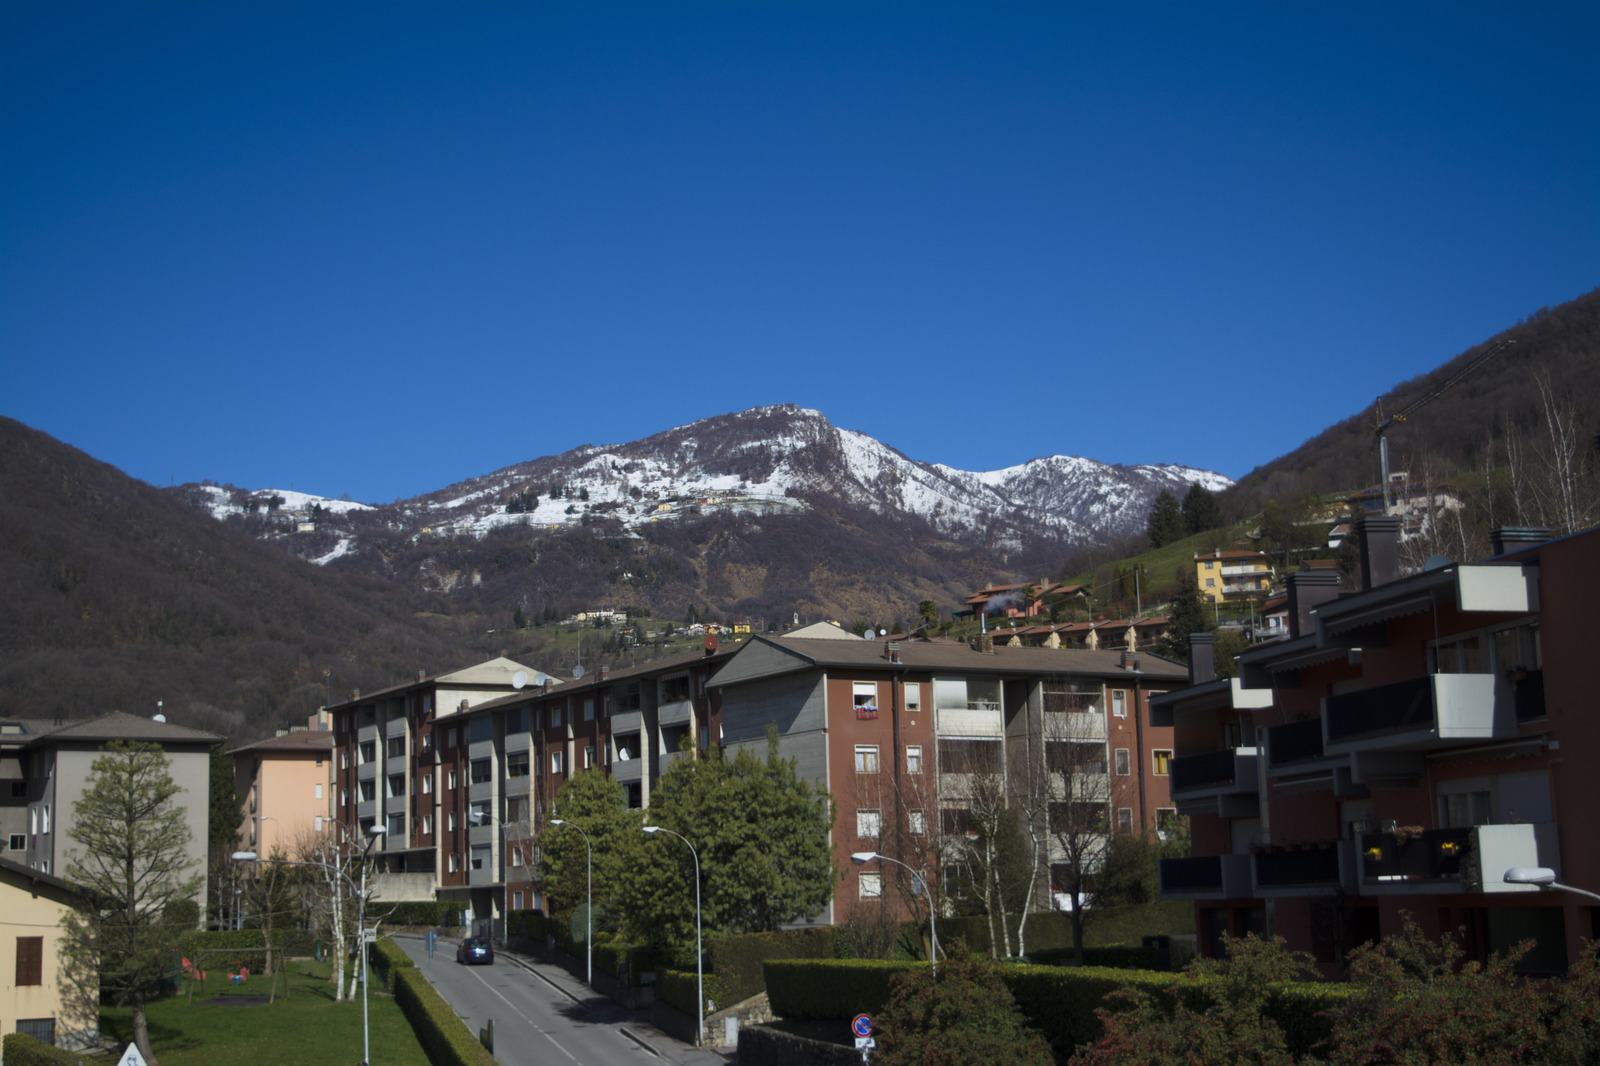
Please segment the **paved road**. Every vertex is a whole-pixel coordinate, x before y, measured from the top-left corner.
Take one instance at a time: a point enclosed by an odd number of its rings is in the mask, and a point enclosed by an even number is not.
[[[648,1024],[648,1011],[630,1011],[591,991],[562,968],[498,952],[493,966],[459,966],[454,960],[457,943],[440,938],[432,960],[428,960],[421,938],[401,935],[394,939],[475,1033],[492,1017],[495,1022],[495,1057],[504,1066],[607,1066],[631,1063],[647,1066],[673,1062],[709,1066],[727,1062],[720,1054],[695,1049],[669,1037]]]

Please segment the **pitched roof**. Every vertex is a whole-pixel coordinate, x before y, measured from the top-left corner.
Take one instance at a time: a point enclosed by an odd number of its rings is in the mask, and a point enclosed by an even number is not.
[[[1079,674],[1125,677],[1131,672],[1121,666],[1121,652],[1033,647],[1007,647],[997,642],[993,653],[981,653],[964,644],[901,643],[899,664],[889,662],[879,641],[852,642],[756,636],[746,647],[765,644],[797,656],[796,668],[817,667],[948,670],[966,673],[1053,674]],[[1141,675],[1162,679],[1187,679],[1187,667],[1142,652],[1139,657]]]
[[[66,720],[60,723],[37,720],[30,721],[25,724],[38,729],[28,746],[40,746],[67,741],[145,740],[158,742],[215,744],[223,741],[223,737],[202,731],[129,714],[120,710],[96,718],[84,720]]]
[[[75,897],[82,897],[82,890],[70,882],[0,857],[0,880],[20,880],[47,885],[59,891]]]
[[[280,736],[276,736],[231,749],[227,754],[234,755],[249,751],[266,751],[295,752],[299,751],[318,752],[332,748],[334,744],[334,733],[326,730],[296,730]]]
[[[344,701],[328,705],[326,709],[333,710],[356,706],[380,697],[387,697],[410,691],[418,691],[441,685],[510,686],[517,671],[525,671],[530,684],[536,684],[541,677],[550,676],[550,680],[561,684],[561,679],[521,665],[505,657],[497,657],[481,663],[436,675],[419,674],[416,679],[358,695]]]

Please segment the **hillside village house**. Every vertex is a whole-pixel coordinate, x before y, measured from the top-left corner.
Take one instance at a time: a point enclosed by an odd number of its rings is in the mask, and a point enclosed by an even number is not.
[[[80,904],[80,893],[63,879],[0,858],[0,914],[4,915],[5,935],[0,937],[0,973],[10,977],[0,995],[0,1032],[21,1032],[48,1044],[79,1047],[97,1030],[98,1018],[77,1015],[62,994],[59,982],[62,938],[61,921],[68,909]]]
[[[1218,550],[1211,553],[1194,555],[1197,585],[1206,602],[1215,604],[1268,598],[1274,575],[1270,560],[1265,553],[1246,550]]]
[[[993,586],[979,590],[966,599],[967,610],[956,612],[956,616],[971,617],[982,616],[1012,618],[1033,617],[1048,613],[1046,598],[1056,601],[1069,600],[1079,606],[1087,605],[1087,589],[1081,585],[1069,585],[1041,581],[1036,583],[1022,583]]]
[[[309,719],[309,728],[296,729],[229,751],[235,762],[235,788],[241,804],[239,834],[240,848],[268,855],[281,848],[286,857],[297,858],[299,846],[319,837],[331,816],[334,743],[330,714],[324,710]]]
[[[77,845],[70,839],[74,804],[80,799],[104,744],[118,740],[159,743],[169,761],[171,776],[183,791],[180,796],[190,834],[188,856],[194,873],[206,870],[209,816],[210,748],[223,740],[209,733],[118,712],[86,720],[9,719],[0,722],[0,793],[6,799],[0,809],[7,860],[45,874],[65,876]],[[196,898],[196,903],[204,909],[204,898]]]
[[[1465,927],[1468,948],[1478,959],[1531,939],[1535,946],[1519,965],[1530,972],[1561,972],[1587,939],[1600,935],[1600,909],[1582,897],[1503,881],[1512,866],[1552,867],[1564,882],[1592,890],[1600,886],[1600,852],[1593,835],[1595,800],[1587,769],[1600,757],[1600,720],[1596,720],[1587,664],[1600,590],[1600,529],[1551,540],[1542,530],[1495,530],[1496,556],[1480,563],[1444,564],[1403,578],[1398,571],[1398,519],[1370,514],[1355,524],[1361,559],[1361,590],[1340,596],[1335,572],[1303,570],[1288,576],[1288,638],[1241,654],[1239,679],[1209,680],[1200,654],[1193,685],[1153,700],[1152,721],[1173,726],[1177,751],[1171,778],[1174,801],[1191,818],[1192,856],[1160,864],[1161,897],[1195,900],[1202,950],[1217,953],[1222,932],[1275,931],[1297,949],[1312,951],[1330,974],[1357,943],[1399,932],[1406,911],[1431,935]]]

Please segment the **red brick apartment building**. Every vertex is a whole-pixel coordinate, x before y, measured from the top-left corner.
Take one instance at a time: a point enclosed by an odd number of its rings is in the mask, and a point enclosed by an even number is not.
[[[1496,529],[1494,557],[1480,563],[1444,563],[1403,578],[1398,571],[1398,522],[1369,515],[1357,523],[1362,588],[1340,596],[1335,574],[1303,570],[1288,577],[1288,639],[1251,649],[1240,657],[1241,679],[1211,680],[1209,647],[1197,636],[1193,684],[1152,701],[1152,721],[1174,728],[1173,798],[1191,820],[1193,856],[1161,863],[1161,896],[1195,900],[1201,949],[1216,952],[1222,932],[1272,931],[1315,955],[1330,975],[1355,944],[1399,931],[1407,911],[1431,934],[1465,928],[1469,950],[1482,957],[1528,939],[1537,943],[1521,964],[1531,972],[1561,972],[1586,938],[1600,935],[1600,910],[1578,895],[1503,881],[1511,866],[1553,867],[1565,884],[1600,889],[1600,849],[1595,846],[1596,793],[1587,775],[1600,749],[1589,664],[1600,592],[1600,529],[1551,540],[1545,530]]]
[[[571,775],[594,766],[625,785],[630,807],[648,807],[653,783],[690,749],[751,747],[764,753],[768,724],[777,725],[782,755],[796,759],[800,774],[829,788],[840,810],[832,837],[839,866],[848,870],[851,851],[878,850],[901,858],[919,831],[960,823],[959,805],[943,787],[975,752],[993,753],[1007,776],[1047,759],[1070,717],[1070,743],[1104,779],[1101,794],[1107,831],[1153,828],[1172,807],[1166,786],[1172,731],[1148,726],[1148,698],[1185,680],[1183,668],[1154,656],[921,641],[900,644],[861,640],[842,630],[826,638],[755,637],[630,668],[560,682],[504,659],[401,685],[330,708],[334,722],[336,815],[355,832],[381,822],[389,830],[378,846],[383,898],[456,900],[469,905],[476,920],[494,919],[507,910],[543,908],[538,841],[552,800]],[[832,922],[861,899],[861,880],[853,877],[838,893],[846,902],[813,919]],[[1040,906],[1050,904],[1049,878],[1041,878]]]

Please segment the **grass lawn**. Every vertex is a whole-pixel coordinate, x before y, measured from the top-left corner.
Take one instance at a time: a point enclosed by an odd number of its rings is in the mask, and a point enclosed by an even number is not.
[[[230,1005],[225,1001],[243,996],[266,996],[267,980],[257,977],[238,987],[211,979],[203,996],[197,987],[192,1004],[182,994],[149,1004],[147,1014],[153,1048],[164,1066],[209,1066],[221,1062],[247,1062],[254,1066],[297,1066],[308,1062],[355,1063],[362,1059],[362,1011],[359,995],[352,1003],[334,1003],[329,982],[330,965],[297,961],[289,967],[289,996],[284,996],[281,983],[276,1003],[244,1006]],[[370,1034],[373,1066],[427,1066],[427,1058],[397,1004],[389,995],[374,988],[370,1001]],[[132,1041],[131,1010],[102,1010],[101,1030],[120,1050]]]

